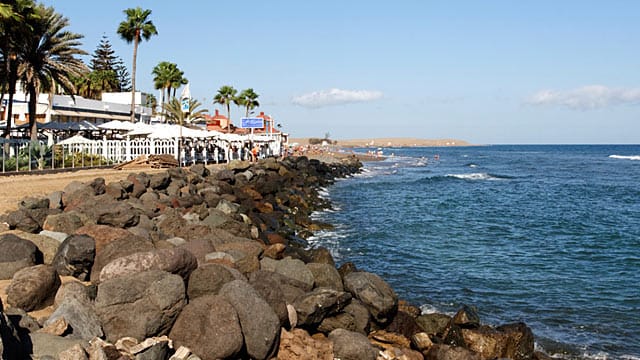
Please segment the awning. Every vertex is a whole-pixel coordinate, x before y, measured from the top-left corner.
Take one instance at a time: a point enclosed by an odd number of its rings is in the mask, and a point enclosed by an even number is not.
[[[66,110],[54,109],[53,115],[86,118],[93,118],[115,120],[130,120],[130,115],[113,114],[103,113],[98,113],[82,111]]]

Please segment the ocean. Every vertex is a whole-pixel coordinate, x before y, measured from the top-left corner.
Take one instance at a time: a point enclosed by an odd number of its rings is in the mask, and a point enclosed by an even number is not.
[[[640,145],[501,145],[496,146],[429,148],[386,148],[384,161],[366,163],[362,173],[337,182],[323,191],[333,204],[333,209],[314,214],[314,218],[334,224],[335,229],[318,233],[309,240],[312,245],[328,247],[339,264],[350,260],[360,269],[377,273],[391,284],[400,297],[428,312],[454,313],[464,304],[476,307],[483,323],[493,325],[523,321],[533,329],[538,348],[552,355],[567,359],[640,359]]]

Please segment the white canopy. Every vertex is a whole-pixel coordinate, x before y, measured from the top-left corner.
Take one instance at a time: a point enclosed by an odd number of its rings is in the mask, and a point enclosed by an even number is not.
[[[129,121],[112,120],[112,121],[98,125],[99,128],[109,130],[119,130],[128,131],[133,130],[136,128],[134,123],[132,123]]]
[[[57,143],[57,144],[61,145],[78,144],[92,144],[96,143],[96,141],[85,138],[79,135],[75,135],[71,137],[63,140]]]

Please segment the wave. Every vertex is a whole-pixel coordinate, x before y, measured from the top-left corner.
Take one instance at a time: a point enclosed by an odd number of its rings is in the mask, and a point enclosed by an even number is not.
[[[626,155],[610,155],[609,158],[616,159],[629,160],[640,161],[640,155],[624,156]]]
[[[512,177],[505,176],[495,175],[487,173],[467,173],[465,174],[447,174],[446,177],[472,181],[479,180],[502,180],[509,179]]]

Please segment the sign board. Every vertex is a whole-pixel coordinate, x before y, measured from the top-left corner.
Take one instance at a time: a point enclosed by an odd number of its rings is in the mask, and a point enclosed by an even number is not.
[[[181,109],[183,113],[188,113],[189,111],[189,98],[184,98],[182,99],[181,100]]]
[[[252,118],[241,118],[241,128],[250,128],[254,129],[259,128],[264,128],[264,119],[259,117],[254,117]]]

